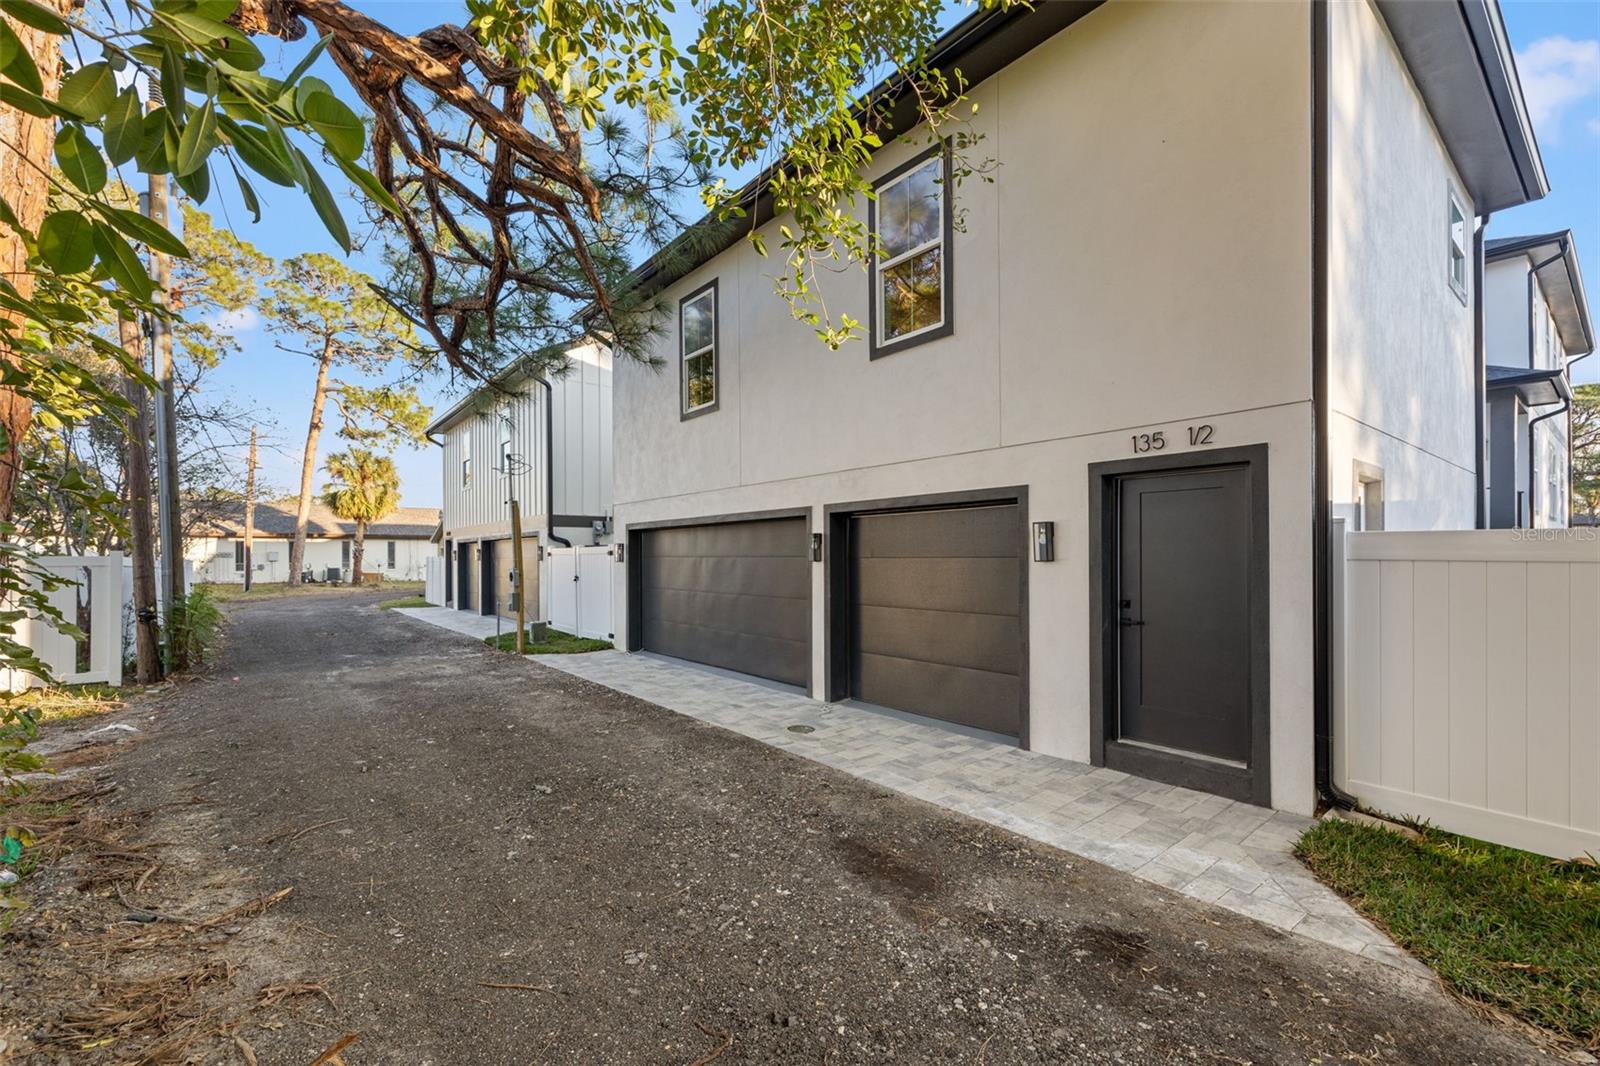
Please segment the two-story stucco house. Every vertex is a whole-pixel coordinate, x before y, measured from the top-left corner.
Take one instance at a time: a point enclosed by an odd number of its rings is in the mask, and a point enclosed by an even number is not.
[[[1594,351],[1593,329],[1574,240],[1570,230],[1553,233],[1495,239],[1486,242],[1484,288],[1488,374],[1488,396],[1490,525],[1495,528],[1563,528],[1569,525],[1571,508],[1570,366]]]
[[[461,398],[428,427],[427,434],[441,445],[443,472],[442,546],[446,562],[445,600],[452,607],[485,615],[516,616],[510,500],[517,499],[524,545],[525,593],[530,616],[542,618],[537,577],[541,546],[610,543],[612,515],[612,373],[610,352],[603,344],[585,338],[565,348],[566,372],[532,377],[516,364]]]
[[[706,233],[640,266],[636,281],[658,293],[667,318],[656,349],[666,372],[619,359],[615,377],[616,529],[627,574],[616,597],[621,644],[802,688],[818,700],[856,701],[983,731],[1000,741],[1296,811],[1312,810],[1327,761],[1329,517],[1366,515],[1389,528],[1473,528],[1484,508],[1480,217],[1541,196],[1548,190],[1495,2],[1139,3],[1115,0],[974,13],[943,38],[934,65],[962,70],[977,108],[964,128],[998,164],[993,182],[951,183],[951,146],[906,129],[869,164],[876,202],[856,207],[883,243],[880,262],[821,279],[828,306],[869,324],[866,339],[829,352],[772,292],[771,267],[737,234]],[[753,223],[774,230],[770,204],[749,196]]]

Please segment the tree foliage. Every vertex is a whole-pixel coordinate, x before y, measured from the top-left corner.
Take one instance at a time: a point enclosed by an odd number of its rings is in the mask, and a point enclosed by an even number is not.
[[[398,507],[400,498],[400,480],[393,460],[360,447],[329,456],[326,466],[332,482],[324,492],[324,501],[340,519],[356,523],[352,559],[352,583],[361,584],[366,531],[369,525],[380,520]]]
[[[1600,382],[1575,386],[1571,417],[1572,479],[1573,512],[1583,512],[1592,519],[1600,518]]]

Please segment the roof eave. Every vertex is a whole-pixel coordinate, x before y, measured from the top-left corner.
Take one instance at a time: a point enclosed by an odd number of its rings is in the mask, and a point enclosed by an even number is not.
[[[1411,0],[1375,0],[1480,215],[1484,215],[1545,197],[1549,187],[1497,0],[1459,0],[1424,4]]]

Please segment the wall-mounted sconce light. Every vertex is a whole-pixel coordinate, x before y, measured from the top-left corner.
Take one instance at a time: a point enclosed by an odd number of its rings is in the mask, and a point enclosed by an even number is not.
[[[823,534],[819,532],[815,532],[811,534],[811,557],[813,562],[821,562],[823,559]]]
[[[624,562],[625,548],[625,543],[618,542],[614,545],[615,549],[614,553],[616,562],[620,563]]]
[[[1032,523],[1033,560],[1037,562],[1047,562],[1054,561],[1054,521],[1039,521]]]

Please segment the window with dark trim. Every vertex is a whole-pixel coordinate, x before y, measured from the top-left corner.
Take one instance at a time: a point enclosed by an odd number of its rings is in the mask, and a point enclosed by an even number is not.
[[[881,178],[874,186],[874,197],[869,203],[869,225],[877,243],[876,255],[871,258],[869,312],[873,358],[953,333],[952,278],[950,247],[953,228],[951,161],[948,145],[941,143]]]
[[[461,488],[467,488],[471,486],[472,469],[473,432],[469,426],[462,435],[463,457],[461,461]]]
[[[1467,296],[1467,269],[1470,244],[1469,226],[1466,212],[1456,191],[1452,187],[1447,190],[1448,202],[1448,236],[1449,250],[1448,277],[1451,290],[1465,303]]]
[[[242,540],[234,541],[234,570],[242,573],[245,569],[245,546]]]
[[[396,568],[397,546],[397,542],[393,540],[387,541],[387,568],[392,569]]]
[[[685,418],[714,411],[718,404],[718,334],[717,281],[713,281],[680,300],[679,309],[680,375],[680,415]]]

